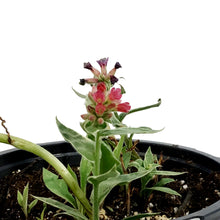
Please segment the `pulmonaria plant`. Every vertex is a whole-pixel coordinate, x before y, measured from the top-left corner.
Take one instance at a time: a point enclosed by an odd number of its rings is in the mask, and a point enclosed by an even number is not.
[[[65,203],[60,202],[49,198],[34,196],[34,198],[62,210],[64,214],[71,216],[75,219],[80,220],[99,220],[101,208],[104,203],[106,197],[116,185],[124,186],[127,192],[127,197],[126,201],[127,207],[127,215],[130,216],[130,182],[139,179],[141,180],[142,194],[149,195],[153,190],[179,195],[178,193],[164,186],[167,183],[173,181],[172,179],[164,179],[153,187],[147,187],[148,183],[152,180],[156,180],[155,176],[160,175],[178,175],[181,173],[157,170],[160,165],[149,149],[148,149],[143,160],[135,150],[136,142],[132,142],[133,134],[152,134],[161,130],[153,130],[148,127],[129,127],[124,124],[123,120],[128,115],[140,111],[160,106],[161,100],[153,105],[132,109],[128,102],[122,102],[122,97],[125,91],[121,84],[118,89],[116,86],[118,79],[115,75],[117,69],[122,67],[117,61],[114,68],[107,72],[107,68],[108,58],[104,58],[97,61],[101,68],[101,72],[88,63],[84,63],[84,68],[91,70],[94,77],[80,80],[80,85],[91,84],[91,91],[86,95],[81,94],[73,89],[76,94],[81,98],[85,99],[86,113],[80,116],[84,120],[81,124],[82,129],[86,132],[86,136],[83,136],[77,132],[65,126],[56,118],[58,128],[65,140],[70,143],[73,147],[82,157],[79,168],[80,180],[77,179],[76,175],[70,167],[63,164],[53,155],[40,146],[20,138],[11,136],[4,124],[6,122],[0,117],[2,125],[5,129],[7,134],[0,134],[0,142],[10,144],[20,149],[28,151],[42,158],[50,164],[56,170],[58,175],[52,173],[43,168],[43,179],[45,184],[48,189],[66,201]],[[152,214],[147,212],[133,217],[127,217],[124,219],[138,219]],[[87,187],[87,183],[92,184],[92,192],[88,196]],[[114,138],[115,134],[119,136],[119,141]]]

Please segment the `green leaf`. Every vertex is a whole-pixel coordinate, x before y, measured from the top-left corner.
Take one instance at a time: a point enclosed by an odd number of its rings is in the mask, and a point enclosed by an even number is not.
[[[174,195],[181,196],[179,193],[174,190],[171,189],[167,187],[161,187],[153,186],[155,187],[145,188],[145,190],[154,190],[166,193]]]
[[[36,199],[34,200],[29,204],[28,209],[28,213],[30,213],[31,209],[37,204],[38,200]]]
[[[87,95],[84,95],[78,92],[74,89],[72,87],[72,89],[75,93],[77,95],[81,98],[84,98],[85,100],[86,96]]]
[[[144,166],[146,169],[150,168],[153,163],[154,165],[154,155],[153,155],[150,147],[149,147],[145,154],[144,162]]]
[[[121,137],[117,145],[114,150],[114,152],[113,152],[115,157],[119,160],[120,159],[120,155],[122,151],[122,149],[124,142],[125,136],[124,135],[122,136]]]
[[[103,181],[99,184],[99,191],[98,200],[99,204],[103,202],[105,198],[114,187],[119,184],[125,184],[137,179],[138,179],[146,175],[151,171],[149,170],[147,170],[147,171],[131,173],[129,174],[125,174],[109,178],[107,180]]]
[[[18,203],[22,208],[23,206],[23,196],[19,190],[17,192],[17,199]]]
[[[29,184],[28,182],[24,189],[23,194],[23,204],[22,208],[23,206],[23,211],[26,217],[27,217],[28,211],[27,212],[28,202],[28,196],[29,188]]]
[[[68,187],[66,183],[63,179],[59,179],[57,175],[52,173],[53,172],[48,171],[47,169],[43,168],[43,180],[47,188],[52,192],[58,196],[69,202],[73,207],[76,207],[76,202],[74,198],[68,190]]]
[[[160,171],[157,170],[155,171],[153,171],[152,174],[154,175],[158,175],[171,176],[175,176],[184,174],[187,172],[178,172],[168,171],[164,171],[160,170],[162,171],[158,170]]]
[[[89,160],[93,162],[95,161],[95,145],[93,141],[85,137],[84,137],[75,131],[65,126],[57,119],[56,118],[57,125],[61,133],[65,140],[71,144],[76,150],[79,153],[84,157]]]
[[[158,213],[142,213],[144,214],[140,214],[133,216],[124,218],[123,220],[138,220],[144,217],[148,217],[160,214]]]
[[[74,218],[78,220],[88,220],[88,218],[86,217],[76,209],[72,208],[73,207],[68,206],[63,203],[53,199],[49,198],[39,197],[35,196],[33,197],[47,204],[62,210],[64,211]]]
[[[89,161],[84,158],[82,158],[80,164],[80,182],[82,191],[86,194],[86,190],[87,180],[91,172],[93,167],[90,161]]]
[[[176,180],[169,178],[163,178],[158,182],[153,186],[155,186],[160,187],[172,182]]]
[[[112,169],[105,173],[97,176],[92,176],[88,178],[88,181],[93,184],[96,185],[94,184],[98,184],[105,180],[107,180],[109,178],[119,176],[119,172],[117,170],[116,172],[116,167],[115,165]]]
[[[118,159],[115,156],[113,152],[109,146],[110,145],[108,145],[103,141],[101,141],[101,151],[100,168],[100,174],[106,173],[108,171],[116,164],[117,165],[120,163]]]
[[[122,127],[113,129],[106,130],[108,129],[99,131],[100,138],[102,136],[122,135],[131,134],[133,133],[138,134],[145,134],[143,133],[151,134],[159,132],[164,129],[158,130],[152,130],[151,128],[147,127],[140,127],[136,128],[128,127]]]

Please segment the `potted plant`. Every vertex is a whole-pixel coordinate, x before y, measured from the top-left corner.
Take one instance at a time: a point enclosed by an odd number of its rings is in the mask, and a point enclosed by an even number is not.
[[[97,61],[102,71],[97,70],[89,63],[85,63],[84,67],[93,73],[93,78],[79,80],[81,85],[90,84],[92,89],[87,95],[83,95],[74,90],[77,95],[85,100],[86,113],[81,116],[84,121],[80,124],[87,136],[83,136],[72,129],[67,127],[56,118],[57,126],[66,142],[52,143],[41,146],[11,135],[5,125],[5,121],[1,118],[2,124],[7,134],[0,134],[0,141],[14,146],[19,149],[4,153],[1,157],[1,175],[6,175],[11,171],[32,164],[29,168],[35,170],[32,162],[36,156],[41,158],[39,167],[50,165],[55,172],[43,169],[43,182],[50,191],[58,197],[54,198],[32,194],[32,202],[28,201],[28,193],[31,188],[28,182],[23,186],[24,190],[17,190],[17,200],[23,211],[24,215],[28,219],[33,208],[40,201],[62,211],[52,215],[65,215],[71,218],[82,220],[91,219],[95,220],[102,219],[125,219],[129,220],[136,219],[169,219],[170,216],[165,216],[164,203],[173,203],[171,212],[177,216],[184,216],[177,219],[220,219],[219,198],[220,178],[219,174],[220,168],[220,160],[188,148],[153,142],[140,142],[133,140],[133,134],[147,134],[162,131],[152,129],[148,127],[127,127],[123,122],[124,118],[128,115],[136,112],[159,106],[162,100],[153,105],[132,109],[128,102],[121,102],[122,95],[126,92],[120,84],[120,88],[114,87],[118,80],[115,75],[116,70],[122,66],[117,62],[112,70],[107,72],[108,57]],[[190,190],[194,187],[188,185],[188,181],[193,184],[192,180],[196,175],[201,184],[197,186],[199,192],[204,191],[206,179],[213,177],[212,182],[207,186],[215,188],[211,197],[215,197],[213,205],[209,206],[211,198],[204,198],[209,207],[201,211],[185,216],[195,193]],[[39,217],[35,216],[38,220],[44,218],[46,208],[45,204]],[[189,176],[193,171],[195,171],[195,176]],[[156,202],[157,197],[163,204]],[[17,171],[18,176],[24,175]],[[34,157],[27,152],[34,153]],[[70,166],[79,166],[76,169]],[[119,139],[114,138],[119,135]]]

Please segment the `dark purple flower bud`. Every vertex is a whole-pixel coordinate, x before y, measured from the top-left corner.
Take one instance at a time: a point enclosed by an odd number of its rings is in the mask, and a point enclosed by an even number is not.
[[[85,79],[80,79],[79,85],[80,84],[81,85],[85,85],[86,82]]]
[[[100,72],[96,69],[88,62],[86,63],[84,63],[84,68],[91,70],[93,74],[97,77],[100,75]]]
[[[116,62],[115,67],[115,69],[121,68],[121,66],[119,62]]]
[[[95,108],[94,108],[90,105],[87,106],[87,111],[90,113],[95,113]]]
[[[110,75],[110,80],[112,85],[114,85],[117,81],[118,83],[118,78],[113,75]]]
[[[93,69],[92,65],[88,62],[86,63],[84,63],[84,68],[91,70]]]
[[[104,58],[97,61],[97,62],[100,66],[101,67],[107,66],[108,58]]]

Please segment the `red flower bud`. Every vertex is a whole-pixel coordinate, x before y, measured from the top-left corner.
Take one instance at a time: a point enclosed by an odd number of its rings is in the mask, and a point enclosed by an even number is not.
[[[118,103],[117,110],[118,111],[127,113],[128,111],[129,113],[129,111],[131,108],[130,104],[127,102],[119,104]]]

